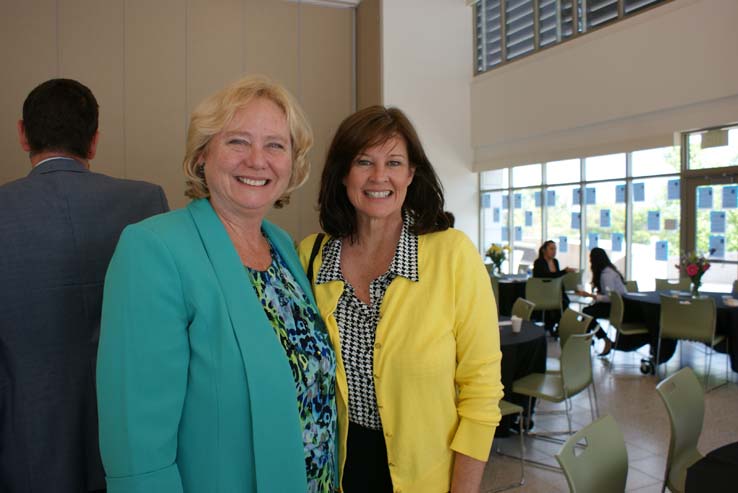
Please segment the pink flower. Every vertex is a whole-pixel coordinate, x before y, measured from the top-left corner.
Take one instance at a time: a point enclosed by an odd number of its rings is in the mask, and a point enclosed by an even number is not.
[[[703,272],[709,269],[711,264],[707,263],[703,265],[703,269],[702,267]]]
[[[693,264],[689,264],[686,268],[686,272],[689,277],[694,276],[699,273],[699,269],[697,265]]]

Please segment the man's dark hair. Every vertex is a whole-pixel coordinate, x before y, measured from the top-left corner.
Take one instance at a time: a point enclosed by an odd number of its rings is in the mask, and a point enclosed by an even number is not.
[[[46,151],[64,152],[79,157],[86,158],[98,126],[98,103],[89,88],[76,81],[68,79],[51,79],[33,89],[23,104],[23,124],[27,141],[31,149],[31,155]]]
[[[370,147],[382,144],[396,136],[405,140],[411,168],[415,169],[413,179],[408,188],[403,210],[408,211],[414,220],[412,232],[419,235],[449,229],[449,219],[444,212],[444,199],[442,186],[423,148],[415,129],[403,112],[396,108],[386,108],[382,106],[371,106],[355,113],[344,120],[336,132],[327,155],[321,179],[321,187],[318,200],[321,227],[331,236],[355,238],[357,226],[356,210],[350,202],[342,181],[348,175],[352,163],[358,154]]]

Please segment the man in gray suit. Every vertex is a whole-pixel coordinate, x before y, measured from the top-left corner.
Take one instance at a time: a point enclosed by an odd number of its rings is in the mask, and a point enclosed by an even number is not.
[[[29,94],[23,106],[23,119],[17,123],[21,147],[29,153],[32,170],[27,177],[0,186],[0,491],[9,493],[76,492],[104,490],[105,481],[98,448],[95,372],[104,275],[123,227],[169,209],[162,188],[145,182],[117,179],[89,171],[90,162],[95,156],[98,139],[98,103],[88,88],[72,79],[52,79],[40,85]]]

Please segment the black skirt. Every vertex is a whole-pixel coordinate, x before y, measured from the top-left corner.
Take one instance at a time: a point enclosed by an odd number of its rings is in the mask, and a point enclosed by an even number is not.
[[[374,430],[349,422],[346,462],[344,468],[342,484],[345,493],[392,493],[393,488],[389,470],[385,441],[382,430]]]

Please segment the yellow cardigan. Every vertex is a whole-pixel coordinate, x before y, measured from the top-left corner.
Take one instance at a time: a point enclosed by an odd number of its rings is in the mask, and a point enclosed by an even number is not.
[[[454,450],[482,461],[487,461],[496,427],[500,420],[499,401],[502,397],[499,338],[496,308],[489,277],[477,251],[467,236],[457,230],[450,230],[419,236],[418,251],[419,282],[413,282],[403,277],[394,278],[385,295],[376,332],[374,359],[374,379],[377,402],[384,431],[391,477],[396,492],[413,493],[447,492],[450,488]],[[317,285],[311,280],[320,312],[326,323],[337,357],[337,391],[339,426],[339,463],[342,472],[344,466],[348,424],[348,387],[340,349],[339,332],[334,313],[344,286],[339,280]],[[311,234],[299,246],[300,260],[305,270],[316,236]],[[318,273],[322,260],[322,248],[314,263],[314,279]]]

